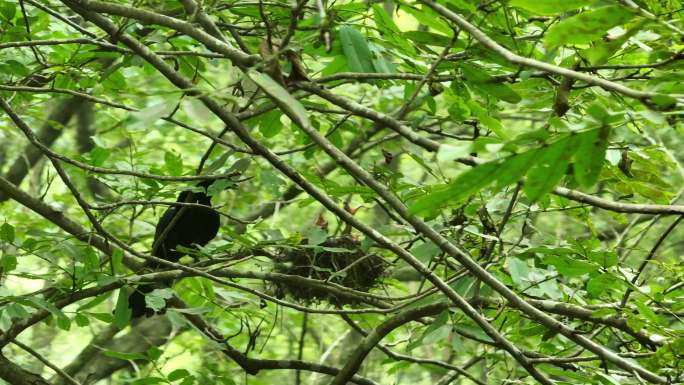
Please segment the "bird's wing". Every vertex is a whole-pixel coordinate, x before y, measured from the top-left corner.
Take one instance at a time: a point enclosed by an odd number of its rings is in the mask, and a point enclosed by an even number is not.
[[[167,209],[159,220],[156,227],[154,239],[154,243],[159,238],[165,229],[171,222],[174,217],[178,211],[179,208],[175,206],[172,206]]]

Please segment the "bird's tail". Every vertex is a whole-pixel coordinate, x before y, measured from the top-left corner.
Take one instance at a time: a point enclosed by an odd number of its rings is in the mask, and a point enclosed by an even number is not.
[[[145,295],[155,289],[153,285],[140,285],[129,295],[128,300],[128,305],[132,312],[131,318],[135,318],[140,317],[144,315],[149,316],[147,317],[154,315],[154,310],[147,308],[146,304]]]

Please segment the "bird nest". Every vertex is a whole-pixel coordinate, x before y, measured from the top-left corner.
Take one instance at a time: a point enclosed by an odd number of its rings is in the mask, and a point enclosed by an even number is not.
[[[283,274],[299,276],[338,284],[357,291],[366,292],[379,284],[380,278],[384,275],[386,264],[382,257],[375,254],[368,254],[361,250],[360,242],[349,237],[329,238],[316,247],[309,247],[284,250],[276,257],[275,272]],[[339,306],[358,303],[358,299],[348,296],[340,295],[320,287],[295,282],[277,281],[273,283],[276,297],[282,298],[288,295],[300,302],[311,303],[324,301]]]

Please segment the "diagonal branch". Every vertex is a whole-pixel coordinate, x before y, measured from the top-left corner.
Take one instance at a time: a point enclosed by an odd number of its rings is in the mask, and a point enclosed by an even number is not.
[[[608,91],[613,91],[638,100],[646,104],[652,104],[651,98],[659,94],[649,92],[639,91],[605,79],[543,62],[518,55],[497,43],[478,28],[470,23],[458,14],[433,0],[421,0],[419,1],[428,6],[444,17],[460,27],[472,36],[484,46],[500,55],[504,58],[512,63],[526,67],[534,68],[546,72],[574,79],[598,86]]]

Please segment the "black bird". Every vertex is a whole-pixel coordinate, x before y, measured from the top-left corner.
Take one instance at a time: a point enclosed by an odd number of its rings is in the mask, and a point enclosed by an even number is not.
[[[198,245],[202,246],[206,244],[216,236],[220,225],[220,218],[218,213],[211,208],[210,198],[206,193],[206,189],[215,181],[209,180],[197,184],[203,189],[202,193],[187,190],[180,193],[176,202],[197,203],[208,207],[174,206],[169,207],[157,223],[154,239],[152,255],[171,262],[177,262],[185,253],[175,250],[179,245],[188,248]],[[154,310],[146,308],[145,295],[160,286],[153,284],[144,284],[137,287],[130,295],[128,299],[129,307],[132,311],[132,319],[144,315],[150,316],[154,314]],[[164,268],[160,263],[149,261],[144,266],[153,270]]]

